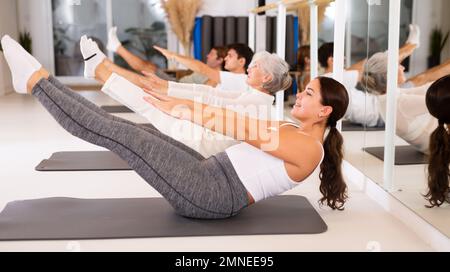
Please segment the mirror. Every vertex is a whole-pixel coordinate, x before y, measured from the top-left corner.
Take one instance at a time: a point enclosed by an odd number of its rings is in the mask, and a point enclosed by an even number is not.
[[[347,15],[345,61],[344,83],[349,93],[350,100],[347,112],[342,123],[342,133],[344,140],[345,155],[345,160],[365,174],[367,174],[366,157],[363,151],[365,144],[367,126],[377,126],[377,117],[369,116],[366,109],[368,105],[365,92],[361,85],[357,83],[361,77],[363,65],[362,65],[367,58],[368,54],[368,49],[372,41],[369,37],[369,7],[366,1],[352,0],[347,3]]]
[[[153,48],[153,44],[167,49],[167,33],[165,21],[165,13],[159,0],[146,0],[142,1],[132,0],[112,0],[112,11],[113,25],[117,27],[117,35],[123,46],[132,53],[150,61],[160,67],[164,68],[168,65],[166,59]],[[114,54],[114,59],[115,63],[123,67],[131,69],[125,61],[118,55],[118,54]],[[137,16],[129,16],[129,14],[134,14]]]
[[[434,59],[429,58],[432,30],[437,26],[444,33],[450,29],[445,27],[447,18],[442,13],[442,5],[448,5],[440,1],[421,1],[403,0],[401,4],[400,27],[400,62],[399,69],[405,72],[399,72],[399,88],[386,92],[395,92],[396,106],[395,147],[396,145],[395,165],[393,165],[394,177],[390,193],[398,200],[441,232],[450,237],[450,205],[446,203],[439,207],[431,208],[426,207],[429,203],[424,196],[428,192],[427,177],[427,156],[429,136],[437,126],[437,121],[432,118],[425,106],[425,94],[430,82],[434,81],[444,74],[450,74],[450,61],[446,64],[444,56],[448,56],[448,47],[444,48],[440,58]],[[378,77],[380,72],[387,72],[387,63],[381,55],[371,57],[378,52],[383,52],[388,49],[389,35],[389,0],[380,0],[376,4],[368,6],[368,56],[374,60],[368,62],[365,76],[361,83],[366,91],[365,107],[367,116],[371,115],[373,100],[373,93],[377,93],[384,87],[380,85],[386,79]],[[365,152],[358,168],[368,177],[383,187],[385,180],[383,175],[384,159],[384,148],[387,131],[371,131],[367,128],[364,135],[364,144]],[[382,119],[386,120],[387,95],[379,94],[376,98]],[[420,47],[412,46],[410,41],[415,41],[413,36],[408,39],[410,32],[418,32],[414,29],[408,29],[411,23],[417,24],[420,29]],[[420,9],[420,15],[414,16]],[[381,159],[371,154],[378,154]]]
[[[82,76],[84,64],[81,56],[78,42],[81,36],[85,34],[96,41],[102,51],[107,53],[108,29],[110,23],[118,28],[118,36],[124,47],[135,54],[151,61],[159,67],[167,67],[166,59],[155,51],[151,45],[156,45],[167,48],[167,34],[164,11],[159,0],[116,0],[108,1],[104,0],[84,1],[82,5],[72,0],[52,0],[53,33],[54,39],[55,71],[57,76]],[[128,67],[123,59],[115,54],[114,59],[117,64],[124,67]],[[129,16],[129,14],[136,14],[136,16]]]
[[[54,43],[55,73],[56,76],[83,76],[84,62],[79,49],[79,40],[81,36],[85,34],[93,38],[99,45],[102,50],[105,51],[107,41],[106,22],[106,0],[85,1],[82,5],[78,4],[72,0],[52,0],[53,34]]]

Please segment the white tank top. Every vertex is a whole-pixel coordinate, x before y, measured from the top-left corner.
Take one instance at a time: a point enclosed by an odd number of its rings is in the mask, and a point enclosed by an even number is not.
[[[229,158],[238,176],[246,189],[252,196],[256,202],[272,196],[278,195],[291,189],[297,186],[300,182],[293,181],[288,175],[283,160],[277,158],[247,143],[244,142],[228,148],[225,151]],[[324,157],[324,151],[322,146],[322,157],[320,162],[312,173],[314,173],[320,166]],[[279,126],[292,125],[298,127],[298,125],[290,123],[286,123]]]

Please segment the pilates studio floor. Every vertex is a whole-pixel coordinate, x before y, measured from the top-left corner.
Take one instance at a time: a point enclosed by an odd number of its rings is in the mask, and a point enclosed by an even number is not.
[[[319,208],[317,204],[319,197],[317,179],[313,178],[288,193],[303,195],[307,197],[328,225],[328,232],[316,235],[279,235],[170,238],[63,241],[36,241],[0,242],[0,251],[69,251],[75,249],[83,251],[368,251],[372,250],[391,251],[432,251],[431,247],[404,224],[388,213],[354,184],[349,183],[349,192],[350,198],[343,213]],[[60,196],[84,198],[110,198],[159,197],[158,193],[145,183],[138,175],[131,171],[105,172],[63,172],[53,173],[37,172],[33,169],[42,159],[47,158],[55,151],[100,150],[102,149],[72,136],[61,128],[33,97],[14,94],[0,97],[0,182],[0,211],[9,201]],[[100,105],[118,104],[99,92],[86,91],[81,93],[89,99]],[[133,114],[120,114],[119,116],[135,121],[144,122],[142,118]]]
[[[394,181],[393,190],[391,193],[394,197],[403,203],[417,214],[428,222],[432,222],[432,225],[448,236],[450,235],[450,219],[449,215],[450,209],[450,204],[444,204],[438,209],[430,209],[425,207],[428,203],[423,196],[427,190],[426,164],[419,164],[417,165],[401,165],[394,167]],[[365,152],[361,151],[363,147],[369,147],[384,146],[385,131],[373,131],[364,133],[362,132],[344,132],[343,135],[346,142],[346,160],[354,166],[362,171],[365,175],[378,184],[383,184],[383,161]],[[409,144],[397,136],[395,142],[396,146],[408,145]]]

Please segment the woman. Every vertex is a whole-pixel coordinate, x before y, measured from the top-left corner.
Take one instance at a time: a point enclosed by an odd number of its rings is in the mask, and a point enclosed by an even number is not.
[[[363,72],[367,59],[364,59],[352,65],[344,70],[343,84],[350,93],[350,103],[345,119],[353,123],[361,125],[365,127],[379,127],[384,126],[384,121],[378,106],[378,100],[376,95],[364,92],[364,86],[366,83],[362,78],[365,72]],[[404,45],[399,48],[399,59],[400,63],[413,54],[416,49],[420,47],[420,28],[416,25],[409,25],[410,30],[408,38]],[[320,64],[325,70],[325,76],[332,77],[334,58],[334,43],[324,43],[319,49],[318,55]]]
[[[138,73],[144,71],[148,73],[154,73],[166,79],[172,78],[151,62],[143,59],[135,55],[126,49],[119,40],[117,36],[117,27],[112,27],[108,34],[108,41],[107,48],[108,50],[117,54],[123,58],[128,64],[134,70]],[[225,62],[225,58],[228,50],[225,47],[217,46],[212,48],[206,58],[206,65],[210,68],[214,70],[220,71],[224,70]],[[207,84],[209,78],[199,73],[194,72],[193,74],[181,78],[178,82],[186,83]]]
[[[214,130],[235,137],[238,133],[243,133],[244,142],[207,159],[202,158],[198,153],[152,128],[145,128],[119,118],[113,117],[101,111],[79,95],[65,88],[58,87],[57,81],[48,74],[37,61],[12,39],[5,35],[2,40],[3,49],[12,74],[14,87],[17,92],[32,93],[62,127],[74,135],[92,143],[109,149],[117,154],[129,164],[140,176],[160,193],[173,207],[178,214],[191,218],[214,219],[228,218],[237,214],[244,208],[258,201],[284,192],[294,187],[304,180],[320,166],[321,190],[323,196],[319,202],[325,203],[333,209],[342,210],[346,197],[346,185],[341,174],[342,150],[342,138],[336,127],[336,123],[344,114],[349,101],[345,88],[335,80],[327,78],[318,78],[312,81],[304,92],[298,94],[298,100],[291,113],[303,123],[300,127],[289,123],[261,121],[250,118],[222,108],[213,108],[212,114],[205,111],[206,105],[197,105],[190,100],[181,100],[159,95],[154,98],[145,99],[167,113],[190,120]],[[106,76],[107,71],[95,70],[97,77]],[[268,132],[270,136],[267,140],[258,136]],[[222,122],[229,124],[225,128],[214,124]],[[326,128],[330,128],[328,136],[324,139]],[[256,128],[256,138],[252,134]],[[266,144],[278,141],[275,145]],[[258,126],[252,127],[252,122]]]
[[[268,120],[273,119],[272,108],[275,93],[288,88],[291,84],[291,78],[288,73],[289,67],[287,63],[276,55],[265,52],[261,52],[255,55],[248,70],[246,89],[231,91],[225,91],[204,85],[175,83],[163,80],[152,74],[147,74],[147,78],[139,77],[140,86],[136,86],[123,77],[116,74],[116,69],[111,69],[110,61],[106,57],[99,49],[96,43],[84,36],[80,40],[80,46],[83,56],[86,60],[85,65],[85,74],[89,77],[95,77],[95,69],[108,71],[112,76],[97,79],[104,84],[102,91],[114,99],[120,102],[145,118],[163,133],[179,141],[207,157],[223,151],[228,147],[237,143],[234,139],[225,136],[186,121],[176,119],[163,113],[141,99],[145,94],[141,87],[159,92],[174,97],[193,100],[199,100],[208,105],[219,107],[227,107],[253,118]]]
[[[425,197],[430,203],[429,209],[436,206],[438,207],[445,203],[445,202],[450,203],[450,186],[449,188],[450,173],[449,169],[450,163],[450,111],[449,107],[450,103],[450,74],[433,83],[428,90],[426,94],[426,105],[431,115],[435,117],[438,121],[438,126],[433,132],[430,137],[430,145],[429,150],[430,152],[428,170],[428,186],[429,190]]]
[[[445,75],[450,74],[450,61],[441,65],[409,79],[406,79],[403,66],[399,64],[398,73],[398,86],[396,100],[397,98],[397,111],[396,134],[419,151],[424,153],[428,153],[429,141],[431,133],[437,125],[437,120],[429,114],[425,104],[425,94],[431,83]],[[362,85],[368,92],[378,96],[380,113],[385,121],[386,119],[386,114],[387,72],[387,53],[377,53],[367,61],[363,75]]]

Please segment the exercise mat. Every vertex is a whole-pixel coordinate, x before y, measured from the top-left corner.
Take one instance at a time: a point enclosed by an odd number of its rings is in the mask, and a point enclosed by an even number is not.
[[[127,107],[122,105],[107,105],[99,107],[109,113],[133,113],[133,111]]]
[[[350,123],[352,122],[347,121],[343,121],[342,124],[342,131],[350,131],[348,132],[355,131],[384,131],[385,129],[385,127],[384,126],[376,127],[366,127],[360,124]]]
[[[124,170],[131,170],[127,163],[114,153],[110,151],[69,151],[67,152],[59,152],[53,153],[51,157],[40,162],[38,166],[35,167],[35,170],[40,171],[101,171]]]
[[[190,219],[177,215],[165,199],[161,198],[90,199],[62,198],[49,198],[30,200],[25,200],[10,202],[0,214],[0,240],[63,240],[86,239],[109,239],[163,237],[209,236],[299,234],[316,234],[327,231],[327,226],[320,216],[306,198],[301,196],[277,196],[257,203],[245,209],[238,215],[228,219],[208,220]]]
[[[411,146],[397,146],[395,149],[395,165],[407,165],[424,164],[428,164],[428,158],[425,154],[418,151]],[[367,148],[363,148],[363,150],[372,155],[383,161],[384,161],[384,147],[369,147]]]

